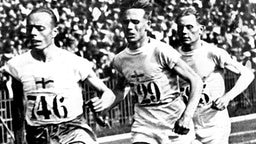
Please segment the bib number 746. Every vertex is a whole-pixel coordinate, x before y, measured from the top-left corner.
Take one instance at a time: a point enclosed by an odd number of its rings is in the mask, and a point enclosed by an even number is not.
[[[31,119],[49,119],[52,117],[62,118],[66,118],[68,113],[67,108],[63,105],[64,99],[64,97],[56,95],[56,94],[50,94],[45,95],[42,94],[38,95],[29,95],[27,96],[27,100],[28,100],[31,112]]]

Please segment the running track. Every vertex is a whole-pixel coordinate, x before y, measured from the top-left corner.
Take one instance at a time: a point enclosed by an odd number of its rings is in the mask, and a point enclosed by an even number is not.
[[[231,118],[232,126],[232,131],[230,137],[230,144],[256,144],[256,114],[250,114],[250,115],[235,117]],[[130,133],[125,133],[127,134],[124,134],[109,136],[99,138],[99,140],[100,144],[130,144]]]

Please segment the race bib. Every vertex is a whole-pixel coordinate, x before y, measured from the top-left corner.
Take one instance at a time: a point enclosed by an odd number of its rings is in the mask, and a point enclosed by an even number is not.
[[[132,84],[131,83],[131,87],[135,96],[137,99],[136,101],[139,105],[144,106],[159,105],[161,103],[160,98],[161,94],[159,86],[154,82],[147,82],[149,83]]]
[[[28,118],[33,121],[56,121],[59,119],[67,118],[67,117],[69,113],[67,108],[65,105],[65,97],[61,95],[58,95],[54,93],[48,92],[34,92],[32,93],[28,93],[27,96],[27,113],[26,113]]]

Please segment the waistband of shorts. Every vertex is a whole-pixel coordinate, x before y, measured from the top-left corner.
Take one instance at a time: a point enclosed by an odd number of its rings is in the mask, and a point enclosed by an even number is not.
[[[145,107],[158,106],[165,105],[174,101],[178,98],[182,98],[182,97],[181,93],[175,92],[177,93],[173,93],[172,96],[174,97],[169,97],[165,99],[161,100],[160,101],[148,104],[137,104],[137,106],[141,107]]]
[[[37,127],[59,127],[61,125],[65,125],[75,123],[73,124],[80,123],[82,122],[80,121],[86,121],[82,113],[81,115],[79,115],[73,119],[71,120],[58,123],[50,123],[39,125],[33,126],[35,125],[29,125],[27,122],[26,125],[28,127],[32,127],[30,128]]]

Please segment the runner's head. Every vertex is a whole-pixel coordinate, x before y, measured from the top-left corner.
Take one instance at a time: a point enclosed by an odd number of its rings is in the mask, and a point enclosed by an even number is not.
[[[42,50],[54,44],[54,39],[56,36],[58,32],[57,31],[57,19],[55,15],[51,9],[43,7],[32,10],[31,13],[28,15],[27,20],[27,27],[26,25],[27,31],[27,36],[30,43],[30,47],[33,48],[37,49]]]
[[[121,11],[120,15],[123,27],[124,32],[127,40],[130,46],[130,48],[134,48],[135,49],[142,46],[145,41],[146,41],[147,37],[147,32],[150,26],[150,19],[152,11],[152,4],[150,1],[146,0],[126,0],[128,1],[123,1],[125,2],[121,4]]]
[[[176,19],[176,22],[178,26],[178,34],[179,38],[183,44],[189,45],[193,45],[197,43],[199,40],[202,34],[204,28],[199,22],[200,20],[197,11],[192,7],[184,7],[186,8],[182,8],[178,15]]]

